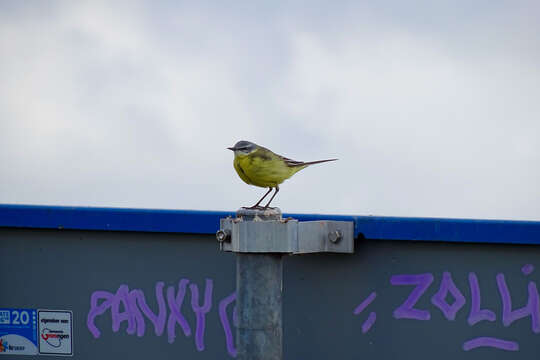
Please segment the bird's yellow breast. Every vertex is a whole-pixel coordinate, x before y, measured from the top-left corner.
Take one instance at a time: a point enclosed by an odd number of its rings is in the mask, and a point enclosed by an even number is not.
[[[240,178],[245,182],[249,184],[261,187],[276,187],[304,167],[293,167],[287,166],[283,159],[275,154],[259,153],[256,151],[244,156],[235,156],[233,164]]]

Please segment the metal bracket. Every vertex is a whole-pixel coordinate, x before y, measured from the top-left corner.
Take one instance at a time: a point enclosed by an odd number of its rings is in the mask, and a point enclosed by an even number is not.
[[[241,218],[228,218],[220,219],[220,229],[216,234],[220,246],[220,250],[244,253],[283,253],[296,254],[326,252],[343,253],[354,253],[354,222],[338,221],[316,221],[300,222],[292,218],[275,220],[251,221],[245,221]]]

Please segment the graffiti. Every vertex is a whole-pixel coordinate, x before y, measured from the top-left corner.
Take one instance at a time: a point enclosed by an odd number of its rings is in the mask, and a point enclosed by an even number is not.
[[[409,319],[428,320],[431,318],[430,312],[425,310],[420,310],[413,308],[416,303],[428,288],[433,281],[433,274],[419,274],[417,275],[395,275],[391,277],[390,282],[393,285],[417,285],[403,304],[394,311],[394,317],[397,319],[405,318]]]
[[[360,314],[376,297],[376,293],[372,292],[364,301],[357,306],[353,313],[356,315]],[[368,319],[362,324],[362,333],[366,333],[369,330],[376,320],[376,312],[372,312],[368,315]]]
[[[231,327],[229,322],[229,318],[227,314],[227,308],[230,304],[236,300],[236,293],[234,293],[220,301],[219,306],[219,314],[222,326],[225,333],[226,339],[226,343],[228,354],[236,358],[237,351],[234,345],[234,338],[232,334]],[[236,326],[238,324],[238,320],[236,314],[236,307],[234,307],[233,314],[233,321]]]
[[[531,332],[540,334],[540,296],[535,282],[529,280],[528,287],[528,298],[526,306],[513,310],[510,291],[503,273],[498,273],[495,278],[502,305],[501,323],[506,327],[518,320],[527,317],[531,317]],[[430,272],[422,274],[398,274],[390,277],[390,284],[394,286],[415,286],[403,303],[398,306],[393,312],[393,318],[398,319],[409,319],[427,321],[431,319],[431,310],[415,308],[416,305],[434,281],[434,276]],[[432,304],[439,309],[447,320],[454,321],[458,313],[468,301],[453,280],[450,272],[443,272],[439,287],[435,294],[430,299]],[[482,321],[494,322],[498,318],[493,310],[481,308],[481,295],[478,277],[474,272],[469,272],[468,279],[471,297],[470,311],[467,320],[470,327]],[[465,352],[480,347],[488,347],[510,351],[519,351],[519,346],[518,342],[490,337],[478,337],[464,342],[462,347]],[[353,310],[353,315],[358,315],[370,304],[375,300],[377,293],[373,292]],[[376,321],[376,312],[371,312],[367,320],[361,325],[362,333],[367,333]],[[534,271],[534,265],[526,264],[520,269],[526,277]]]
[[[458,311],[465,305],[466,301],[463,295],[456,286],[452,279],[450,272],[444,272],[440,287],[436,294],[432,297],[431,302],[442,311],[444,316],[449,320],[455,320],[455,317]],[[454,299],[453,303],[449,304],[446,300],[448,294],[452,295]]]
[[[468,351],[480,347],[491,347],[509,351],[515,351],[519,350],[519,344],[515,342],[511,341],[507,341],[495,338],[489,337],[480,337],[467,341],[463,345],[463,350]]]
[[[471,326],[479,322],[484,320],[492,322],[496,320],[496,316],[494,312],[488,309],[480,309],[480,304],[481,300],[480,291],[478,280],[476,274],[471,272],[468,277],[471,291],[471,308],[468,319],[468,324]]]
[[[539,309],[539,295],[535,283],[531,281],[528,285],[528,302],[526,306],[516,310],[512,310],[512,306],[511,297],[503,274],[498,274],[496,277],[497,283],[502,300],[503,308],[502,320],[504,326],[510,326],[515,321],[528,316],[531,316],[531,325],[533,333],[539,333],[540,331],[539,316],[540,318]]]
[[[190,282],[186,279],[181,279],[178,286],[178,291],[175,297],[174,292],[174,288],[170,286],[167,290],[167,297],[168,305],[170,310],[170,314],[167,323],[167,335],[169,343],[173,343],[175,339],[176,335],[176,324],[179,324],[183,331],[185,336],[187,337],[191,335],[191,329],[188,322],[183,315],[180,310],[182,306],[186,291],[187,284]]]
[[[120,285],[116,293],[100,290],[94,291],[90,298],[90,308],[87,318],[87,328],[96,339],[101,336],[101,331],[95,324],[96,318],[110,311],[112,323],[112,332],[119,332],[122,323],[126,323],[126,333],[130,335],[145,336],[147,319],[153,326],[155,336],[162,336],[166,329],[168,342],[172,344],[175,340],[177,324],[181,328],[184,336],[189,337],[193,334],[192,329],[182,310],[189,283],[189,290],[191,297],[191,310],[195,315],[194,338],[195,346],[198,351],[203,351],[205,347],[204,339],[207,314],[211,311],[213,295],[213,280],[206,279],[204,289],[201,294],[198,285],[187,279],[181,279],[176,290],[174,286],[168,286],[166,292],[166,299],[164,295],[164,282],[158,281],[155,286],[155,298],[158,306],[157,314],[148,306],[144,292],[139,289],[130,290],[127,285]],[[236,351],[227,309],[236,299],[235,292],[219,301],[219,315],[224,332],[227,351],[232,357],[236,356]],[[235,315],[235,307],[232,307],[233,326],[236,324]]]
[[[200,352],[205,350],[205,334],[208,314],[212,311],[217,312],[223,334],[223,345],[230,357],[237,357],[234,329],[238,324],[236,304],[236,293],[232,292],[228,296],[216,298],[213,279],[205,279],[204,284],[198,284],[183,278],[178,281],[177,286],[167,286],[161,281],[156,282],[153,295],[155,300],[153,308],[148,305],[146,294],[140,289],[131,289],[125,284],[120,285],[115,292],[100,290],[94,291],[90,297],[90,307],[87,317],[87,328],[94,338],[99,338],[103,332],[96,324],[96,319],[106,313],[110,315],[112,331],[116,333],[123,329],[127,334],[141,337],[148,333],[147,325],[151,327],[155,336],[166,336],[168,343],[173,344],[178,334],[193,338],[194,347]],[[467,308],[466,319],[467,325],[472,327],[481,322],[495,322],[499,319],[504,327],[508,327],[520,319],[529,318],[531,331],[536,334],[540,333],[540,296],[535,281],[529,281],[527,287],[527,301],[522,307],[515,307],[511,297],[512,284],[508,284],[503,273],[496,274],[494,281],[501,304],[500,315],[482,305],[481,284],[475,272],[469,272],[467,278],[469,292],[459,289],[450,272],[445,271],[440,276],[437,287],[434,287],[436,274],[428,273],[391,275],[389,281],[392,286],[401,287],[408,286],[412,288],[408,294],[399,300],[391,314],[394,319],[399,320],[405,319],[423,321],[431,321],[433,311],[439,311],[447,321],[456,321],[458,314]],[[462,351],[469,351],[485,347],[508,351],[516,351],[520,349],[518,342],[494,337],[479,336],[462,342]],[[361,316],[382,295],[373,291],[353,308],[353,316]],[[363,335],[372,331],[377,320],[376,311],[371,311],[364,318],[360,328]],[[526,264],[520,269],[523,275],[528,276],[534,272],[534,265]],[[424,308],[426,294],[430,288],[435,292],[429,299],[432,308]]]

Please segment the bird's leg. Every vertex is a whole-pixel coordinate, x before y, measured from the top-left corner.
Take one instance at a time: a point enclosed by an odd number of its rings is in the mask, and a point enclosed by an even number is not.
[[[269,189],[264,195],[256,204],[249,208],[253,209],[257,208],[264,198],[272,191],[272,187],[269,188]]]
[[[277,184],[275,188],[275,193],[273,195],[270,199],[269,201],[264,208],[268,208],[273,199],[277,194],[279,191],[279,187]]]

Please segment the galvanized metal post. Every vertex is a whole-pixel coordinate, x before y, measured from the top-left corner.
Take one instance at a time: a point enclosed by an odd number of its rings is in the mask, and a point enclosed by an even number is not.
[[[269,359],[282,359],[282,254],[265,254],[237,253],[237,285],[237,313],[238,317],[237,342],[238,359]]]
[[[282,332],[282,286],[283,254],[301,254],[322,252],[345,253],[354,253],[354,244],[353,240],[354,226],[352,222],[322,220],[318,221],[299,222],[293,218],[282,219],[281,211],[277,208],[261,209],[242,209],[237,211],[235,220],[230,217],[220,220],[220,229],[216,234],[221,250],[236,252],[237,262],[236,287],[237,291],[237,313],[238,323],[236,335],[238,359],[245,360],[281,360],[283,351]]]
[[[283,348],[282,335],[282,283],[283,255],[279,253],[245,253],[237,252],[236,257],[237,266],[236,277],[238,325],[237,328],[237,343],[238,359],[277,360],[282,359]],[[282,212],[278,209],[263,210],[241,209],[237,213],[237,218],[241,218],[245,221],[258,221],[279,220]]]

